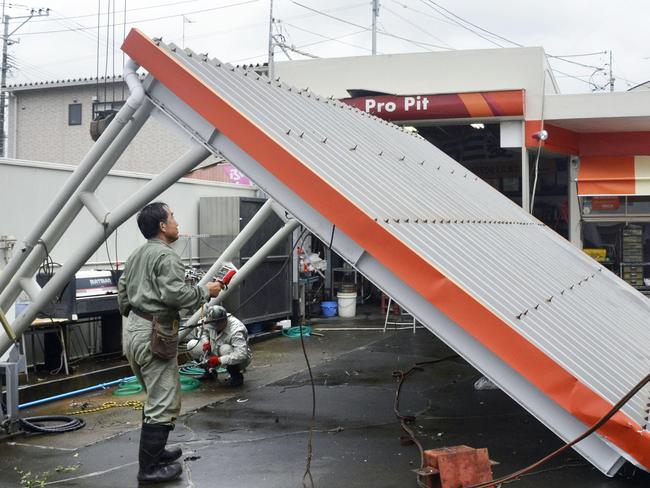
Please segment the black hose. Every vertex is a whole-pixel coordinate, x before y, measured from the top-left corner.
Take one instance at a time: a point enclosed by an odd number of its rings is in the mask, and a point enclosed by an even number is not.
[[[77,417],[58,415],[49,415],[45,416],[40,416],[24,418],[19,419],[24,430],[28,432],[53,433],[62,433],[74,431],[83,428],[86,424],[84,420]],[[58,423],[53,425],[47,425],[51,423]]]

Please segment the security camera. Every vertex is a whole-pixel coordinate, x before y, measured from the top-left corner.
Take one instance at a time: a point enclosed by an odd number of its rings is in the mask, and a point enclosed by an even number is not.
[[[541,130],[533,135],[534,138],[541,141],[546,141],[548,138],[548,132],[545,130]]]

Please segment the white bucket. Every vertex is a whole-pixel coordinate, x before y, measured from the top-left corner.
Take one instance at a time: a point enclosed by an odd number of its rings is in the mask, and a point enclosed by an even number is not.
[[[291,321],[290,319],[286,319],[278,322],[277,325],[281,327],[284,330],[286,330],[290,328],[291,326]]]
[[[356,302],[357,294],[356,292],[348,293],[343,293],[339,292],[337,295],[338,305],[338,315],[341,317],[355,317],[356,313]]]

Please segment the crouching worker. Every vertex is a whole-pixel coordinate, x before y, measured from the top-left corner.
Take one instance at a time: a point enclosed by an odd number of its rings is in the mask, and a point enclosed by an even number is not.
[[[248,332],[244,324],[234,316],[228,313],[224,307],[216,305],[209,308],[206,313],[202,335],[202,350],[208,354],[205,365],[213,370],[222,364],[230,375],[229,386],[238,387],[243,385],[244,378],[242,373],[251,362],[252,354],[248,344]]]
[[[180,258],[170,246],[178,237],[178,225],[172,213],[165,203],[155,202],[144,207],[137,216],[137,223],[147,242],[132,253],[126,264],[118,285],[118,302],[121,314],[127,317],[123,332],[123,349],[134,373],[142,385],[147,396],[143,411],[143,420],[139,448],[139,464],[138,481],[146,483],[156,483],[178,478],[183,468],[175,461],[182,455],[181,448],[165,449],[166,442],[181,408],[180,381],[177,357],[179,322],[179,310],[183,308],[197,308],[221,291],[221,283],[211,282],[204,286],[187,285],[184,280],[184,267]]]

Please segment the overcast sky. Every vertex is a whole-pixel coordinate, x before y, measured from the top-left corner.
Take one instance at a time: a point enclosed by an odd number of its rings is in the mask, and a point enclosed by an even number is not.
[[[609,79],[609,50],[613,53],[613,70],[616,90],[623,90],[650,79],[650,48],[646,42],[650,12],[650,0],[611,1],[599,0],[380,0],[378,52],[382,54],[460,49],[473,49],[522,46],[542,46],[550,56],[572,56],[563,59],[580,63],[584,66],[551,57],[551,64],[563,92],[585,92],[603,88]],[[12,67],[7,84],[121,73],[122,58],[120,46],[126,21],[126,31],[136,26],[148,35],[185,46],[228,62],[257,63],[267,61],[270,0],[114,0],[46,0],[37,4],[7,2],[5,13],[13,18],[29,15],[29,8],[51,8],[49,17],[34,17],[19,28],[24,19],[12,19],[9,31],[17,29],[11,39],[18,42],[8,47]],[[276,31],[281,33],[287,45],[317,57],[336,57],[370,55],[372,0],[273,0]],[[276,60],[288,59],[277,47]],[[289,51],[292,59],[302,59],[303,55]]]

